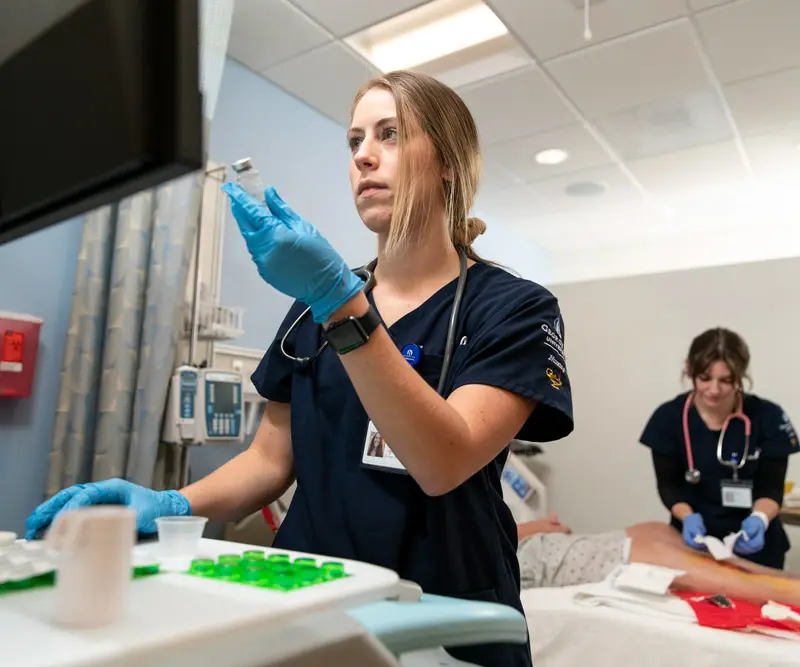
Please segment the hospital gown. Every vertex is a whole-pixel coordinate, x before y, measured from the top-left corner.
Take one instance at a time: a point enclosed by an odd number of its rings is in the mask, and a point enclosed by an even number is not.
[[[624,530],[590,535],[574,535],[559,533],[546,533],[534,535],[521,541],[518,548],[522,589],[572,586],[603,581],[617,566],[627,562],[630,549],[630,541]]]

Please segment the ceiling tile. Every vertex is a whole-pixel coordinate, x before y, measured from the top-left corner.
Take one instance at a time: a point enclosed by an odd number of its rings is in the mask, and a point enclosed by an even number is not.
[[[732,138],[733,130],[726,116],[717,93],[714,89],[708,88],[680,98],[643,105],[611,116],[600,118],[595,121],[598,127],[622,158],[627,160],[673,152],[699,145],[715,143]]]
[[[493,146],[484,151],[486,162],[500,166],[517,177],[530,181],[540,180],[610,164],[613,160],[582,125],[575,125],[550,132],[514,140]],[[539,151],[555,148],[565,150],[569,155],[567,160],[557,165],[542,165],[536,162],[535,157]]]
[[[741,134],[757,133],[767,129],[800,121],[800,68],[797,69],[785,70],[761,77],[746,80],[727,85],[725,89],[725,94]]]
[[[689,0],[689,4],[692,11],[697,12],[704,10],[723,4],[730,2],[732,0]]]
[[[331,41],[331,36],[284,0],[236,0],[229,42],[228,54],[254,70],[259,71]]]
[[[549,202],[526,186],[522,180],[500,168],[488,164],[484,166],[477,199],[474,208],[478,215],[484,216],[487,220],[495,220],[512,223],[518,220],[526,220],[533,217],[550,213],[554,210]]]
[[[551,204],[557,211],[574,211],[578,210],[595,211],[602,207],[628,205],[632,202],[639,203],[644,197],[618,166],[608,166],[564,175],[545,180],[531,182],[530,187]],[[605,187],[603,194],[592,196],[577,196],[568,194],[567,187],[590,182]]]
[[[337,36],[346,36],[400,14],[420,5],[425,4],[427,0],[292,0],[295,5]]]
[[[665,204],[710,196],[714,196],[718,193],[748,186],[751,181],[734,142],[722,143],[694,148],[670,154],[628,162],[627,166],[638,180],[656,199]]]
[[[314,50],[265,70],[262,74],[282,88],[343,125],[348,125],[350,109],[353,97],[359,87],[378,72],[345,47],[337,42]]]
[[[545,65],[573,101],[591,119],[661,100],[677,98],[708,86],[709,82],[696,49],[687,23],[680,22],[617,40],[551,61]]]
[[[590,21],[593,37],[591,43],[584,40],[584,14],[582,2],[571,0],[488,0],[495,12],[512,30],[540,59],[545,60],[664,22],[687,14],[684,0],[604,0],[591,7]]]
[[[462,89],[458,91],[471,110],[478,127],[483,147],[518,137],[546,131],[574,123],[574,116],[545,79],[540,71],[534,68],[527,68],[489,81]]]
[[[418,66],[414,70],[427,74],[454,88],[464,87],[532,65],[533,60],[510,34]]]
[[[800,3],[796,0],[747,0],[726,5],[699,15],[697,19],[701,35],[717,76],[724,83],[756,76],[786,68],[800,66]]]
[[[800,175],[800,123],[779,128],[775,128],[763,134],[745,138],[744,144],[754,169],[758,177],[777,184],[791,182],[794,191]]]

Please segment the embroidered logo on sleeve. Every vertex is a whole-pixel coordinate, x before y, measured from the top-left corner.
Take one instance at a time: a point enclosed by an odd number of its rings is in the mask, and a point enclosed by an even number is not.
[[[791,445],[795,448],[799,446],[797,433],[789,418],[788,414],[785,411],[782,416],[784,422],[780,425],[779,429],[784,432],[790,441]]]
[[[563,360],[565,360],[564,343],[557,330],[555,330],[546,324],[542,324],[541,328],[545,335],[544,345],[550,348]],[[556,320],[559,329],[560,331],[560,325],[559,320]]]
[[[546,371],[546,375],[550,381],[552,388],[559,391],[563,383],[561,376],[549,367]]]

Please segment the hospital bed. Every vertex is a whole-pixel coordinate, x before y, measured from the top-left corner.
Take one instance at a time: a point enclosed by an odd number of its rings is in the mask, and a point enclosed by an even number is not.
[[[73,629],[53,623],[55,588],[48,587],[0,593],[0,665],[19,667],[346,667],[422,667],[426,665],[464,665],[448,656],[441,648],[497,642],[526,643],[527,635],[524,617],[510,607],[421,595],[416,587],[400,581],[393,571],[356,561],[342,561],[349,576],[296,590],[278,591],[194,576],[181,572],[162,573],[131,581],[129,605],[123,619],[101,628]],[[223,554],[240,553],[258,547],[203,539],[197,557],[216,559]],[[155,548],[146,544],[135,547],[135,557]],[[279,551],[294,560],[307,554]]]
[[[681,665],[696,667],[797,667],[800,663],[800,643],[783,639],[701,627],[679,618],[680,614],[668,618],[666,612],[639,613],[603,606],[582,606],[575,603],[576,595],[602,593],[602,584],[560,588],[531,589],[523,591],[522,600],[530,635],[534,667],[618,667],[627,663],[657,667],[675,667]],[[675,598],[669,604],[684,605]]]

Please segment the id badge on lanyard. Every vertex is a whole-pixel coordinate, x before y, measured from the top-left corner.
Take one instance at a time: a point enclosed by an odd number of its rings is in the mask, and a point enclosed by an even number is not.
[[[721,483],[721,499],[723,507],[732,508],[751,509],[753,505],[753,486],[752,482],[745,480],[734,480],[723,480]]]
[[[404,466],[394,454],[388,444],[383,438],[371,420],[367,429],[362,456],[362,465],[365,467],[403,474],[409,474]]]

